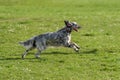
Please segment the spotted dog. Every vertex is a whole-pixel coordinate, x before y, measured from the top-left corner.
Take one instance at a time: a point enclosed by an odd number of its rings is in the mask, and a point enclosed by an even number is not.
[[[35,55],[36,58],[38,58],[40,53],[44,50],[49,46],[62,46],[70,48],[72,48],[77,52],[78,52],[80,48],[79,47],[76,43],[72,42],[71,41],[71,33],[73,30],[78,31],[78,28],[80,28],[80,26],[78,26],[76,22],[74,22],[64,21],[65,25],[66,26],[61,29],[55,32],[51,32],[43,34],[38,35],[33,37],[30,39],[23,42],[18,42],[26,48],[26,49],[24,53],[22,55],[23,60],[24,58],[29,51],[36,48],[38,51]]]

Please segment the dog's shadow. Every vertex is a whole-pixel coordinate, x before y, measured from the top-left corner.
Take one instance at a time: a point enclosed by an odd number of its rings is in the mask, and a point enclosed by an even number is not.
[[[85,51],[73,52],[72,53],[66,52],[61,52],[57,51],[53,52],[45,52],[41,55],[49,55],[54,54],[55,55],[59,54],[64,55],[69,55],[74,53],[79,54],[97,54],[98,50],[99,49],[92,49],[90,50]]]
[[[2,61],[2,60],[32,60],[37,58],[25,58],[25,59],[23,59],[21,57],[18,57],[18,55],[16,55],[17,57],[16,58],[12,58],[12,57],[7,58],[3,56],[2,58],[0,58],[0,59]],[[45,52],[42,55],[51,55],[54,54],[54,55],[58,55],[59,53],[60,55],[69,55],[74,53],[67,53],[67,52],[59,52],[59,51],[55,51],[55,52]],[[83,54],[97,54],[98,50],[97,49],[92,49],[93,50],[81,51],[81,52],[76,53],[79,55],[79,54],[82,54],[83,55]],[[41,58],[39,58],[40,60],[46,60]],[[19,55],[20,56],[20,55]]]
[[[43,55],[52,55],[52,54],[56,55],[60,54],[63,55],[67,55],[72,53],[63,52],[55,51],[53,52],[43,52],[42,56]]]
[[[7,58],[3,57],[5,58],[0,58],[0,60],[23,60],[27,59],[25,60],[37,59],[35,58],[25,58],[25,59],[20,58],[16,57],[18,58],[11,58],[13,57],[9,58],[11,57]]]
[[[98,53],[98,49],[91,49],[93,50],[89,50],[81,52],[79,53],[83,54],[97,54]]]

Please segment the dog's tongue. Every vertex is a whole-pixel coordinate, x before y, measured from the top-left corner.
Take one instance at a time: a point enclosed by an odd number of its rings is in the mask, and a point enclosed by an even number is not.
[[[73,29],[77,32],[78,32],[78,29],[76,28]]]

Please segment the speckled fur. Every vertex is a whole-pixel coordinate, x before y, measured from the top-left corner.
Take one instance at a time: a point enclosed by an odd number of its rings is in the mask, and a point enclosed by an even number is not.
[[[22,58],[24,58],[28,52],[29,51],[35,48],[39,49],[37,50],[39,51],[35,54],[36,58],[38,58],[40,53],[42,53],[40,52],[44,50],[49,46],[62,46],[72,48],[77,52],[78,52],[79,48],[79,46],[75,43],[71,42],[71,34],[72,30],[77,30],[79,27],[76,22],[70,23],[72,22],[67,21],[63,21],[65,22],[65,27],[55,32],[51,32],[47,33],[32,37],[32,38],[26,41],[22,42],[19,43],[24,46],[26,49],[26,51],[22,54]]]

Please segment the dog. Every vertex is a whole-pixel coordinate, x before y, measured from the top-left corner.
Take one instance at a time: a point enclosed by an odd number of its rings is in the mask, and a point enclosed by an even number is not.
[[[78,52],[80,48],[76,43],[72,42],[71,41],[71,33],[73,30],[77,32],[78,32],[78,30],[80,27],[76,22],[64,21],[65,25],[66,26],[61,29],[55,32],[51,32],[43,34],[38,35],[33,37],[30,39],[23,42],[19,42],[19,44],[20,44],[26,48],[25,52],[22,54],[22,59],[24,59],[28,52],[31,50],[36,48],[38,51],[35,55],[36,58],[39,58],[40,53],[44,50],[49,46],[55,46],[53,47],[58,46],[62,46],[70,48],[72,48],[77,52]]]

